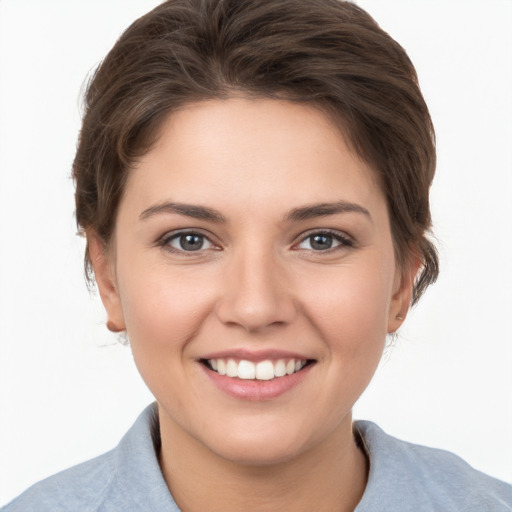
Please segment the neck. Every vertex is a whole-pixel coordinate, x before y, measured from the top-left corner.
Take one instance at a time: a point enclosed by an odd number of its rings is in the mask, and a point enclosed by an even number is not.
[[[334,510],[341,511],[353,511],[363,494],[367,479],[367,464],[365,455],[357,447],[351,428],[351,418],[346,418],[337,430],[321,444],[287,461],[266,465],[239,464],[222,458],[197,441],[191,438],[173,423],[161,422],[162,445],[160,455],[160,463],[164,477],[176,503],[183,512],[216,511],[276,512],[284,510],[325,512]]]

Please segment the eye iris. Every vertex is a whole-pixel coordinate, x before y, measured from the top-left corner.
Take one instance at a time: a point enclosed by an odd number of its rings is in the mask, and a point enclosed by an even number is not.
[[[325,250],[331,248],[333,244],[333,240],[332,236],[327,235],[323,234],[313,235],[311,238],[311,247],[316,250]]]
[[[188,251],[196,251],[202,248],[203,244],[203,237],[198,235],[190,234],[185,234],[180,236],[179,242],[182,249]]]

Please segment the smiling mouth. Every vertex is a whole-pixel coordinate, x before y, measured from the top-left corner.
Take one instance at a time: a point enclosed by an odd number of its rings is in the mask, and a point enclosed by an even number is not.
[[[214,359],[204,359],[200,361],[209,369],[223,376],[245,380],[254,380],[267,381],[284,377],[299,372],[307,366],[312,364],[315,360],[303,359],[280,359],[275,361],[269,360],[264,360],[257,363],[243,359],[239,360],[231,359],[218,358]]]

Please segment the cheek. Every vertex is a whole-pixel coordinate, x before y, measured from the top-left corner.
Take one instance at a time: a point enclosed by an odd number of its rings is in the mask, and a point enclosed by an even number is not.
[[[131,265],[127,269],[129,278],[122,279],[119,268],[119,281],[124,285],[119,291],[128,334],[135,355],[145,355],[150,357],[162,350],[176,350],[182,351],[188,342],[192,338],[211,308],[213,293],[211,287],[205,286],[205,279],[199,273],[195,276],[185,268],[186,277],[181,273],[172,272],[164,266],[158,264],[153,266]],[[142,269],[146,270],[134,272],[133,269]]]
[[[124,279],[125,287],[120,290],[128,337],[134,360],[140,374],[148,387],[157,398],[165,401],[176,414],[190,406],[186,401],[180,389],[187,387],[189,400],[197,405],[201,403],[200,394],[193,384],[187,384],[187,373],[195,364],[189,347],[193,346],[193,340],[211,309],[212,299],[208,289],[200,286],[195,279],[180,279],[178,275],[168,276],[166,272],[160,269],[135,276],[131,273],[129,280]]]
[[[331,352],[343,351],[346,357],[352,354],[354,359],[363,352],[374,350],[377,354],[384,345],[387,333],[388,317],[392,291],[394,272],[390,271],[391,266],[383,261],[382,265],[364,265],[340,267],[322,277],[317,274],[314,284],[314,292],[308,301],[307,310],[312,322],[328,342]]]

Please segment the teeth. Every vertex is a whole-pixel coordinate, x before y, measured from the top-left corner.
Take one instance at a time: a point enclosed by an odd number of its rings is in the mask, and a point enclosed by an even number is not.
[[[275,375],[274,372],[274,366],[271,360],[263,361],[256,364],[256,380],[269,380],[273,379]]]
[[[254,379],[256,374],[256,371],[255,364],[249,361],[243,360],[242,359],[238,365],[238,377],[241,379]]]
[[[246,360],[241,360],[238,362],[233,359],[223,360],[225,359],[209,359],[208,363],[212,369],[216,371],[221,375],[225,375],[232,378],[237,378],[247,380],[270,380],[292,374],[301,370],[306,364],[306,360],[299,360],[291,359],[287,361],[281,359],[276,361],[266,360],[256,363]]]
[[[237,363],[232,359],[228,359],[226,366],[226,375],[229,377],[237,377],[238,367]]]
[[[274,373],[276,377],[281,377],[285,375],[286,375],[286,365],[284,361],[282,360],[278,360],[274,368]]]

